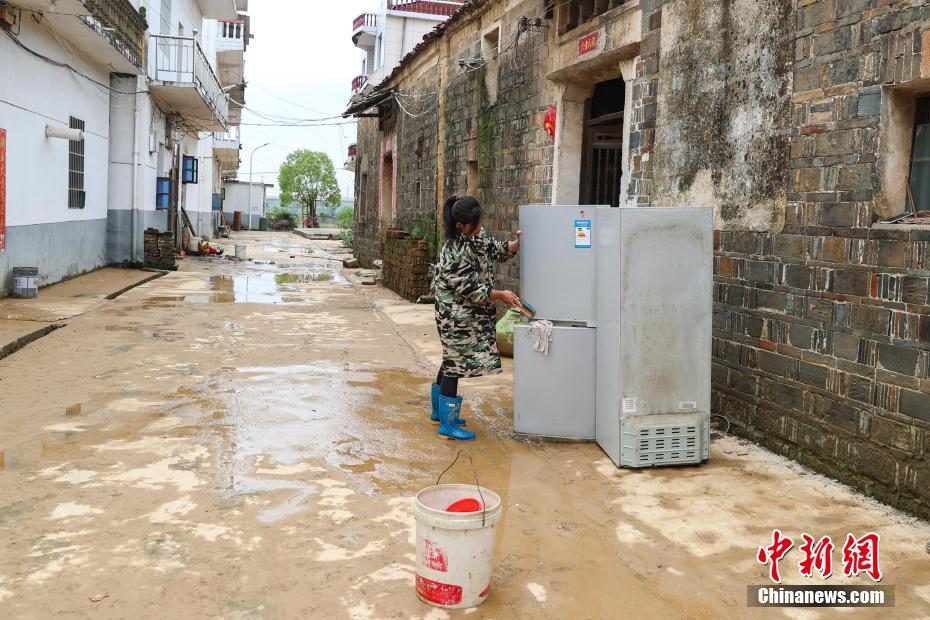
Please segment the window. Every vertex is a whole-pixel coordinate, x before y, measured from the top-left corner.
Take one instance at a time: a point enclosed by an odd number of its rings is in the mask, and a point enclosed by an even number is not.
[[[69,140],[69,165],[68,208],[84,208],[86,199],[84,178],[85,172],[85,153],[83,140]],[[69,123],[69,128],[83,131],[85,127],[84,121],[70,116]]]
[[[196,156],[183,156],[182,169],[182,183],[187,184],[198,184],[199,162]]]
[[[160,21],[160,34],[165,35],[170,35],[171,25],[171,0],[161,0]]]
[[[916,107],[913,142],[910,165],[909,180],[910,195],[905,211],[910,212],[930,211],[930,98],[921,98],[916,101]]]
[[[570,31],[595,17],[623,4],[627,0],[569,0],[553,5],[558,11],[558,31],[560,35]],[[547,7],[547,17],[551,15],[552,9]]]
[[[485,88],[487,93],[488,101],[488,105],[493,105],[497,102],[499,73],[498,56],[500,53],[500,28],[499,26],[485,33],[482,39],[482,55],[486,62],[484,69]]]
[[[158,177],[156,181],[156,202],[155,204],[156,210],[166,210],[170,208],[171,188],[171,179],[168,177]]]

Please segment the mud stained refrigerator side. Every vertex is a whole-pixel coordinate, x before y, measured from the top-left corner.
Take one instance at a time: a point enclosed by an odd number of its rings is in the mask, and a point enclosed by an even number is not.
[[[596,333],[596,442],[615,464],[620,465],[620,412],[621,408],[620,343],[620,278],[621,270],[620,241],[621,209],[612,208],[599,211],[597,221],[597,232],[594,243],[596,248],[596,315],[598,319]]]

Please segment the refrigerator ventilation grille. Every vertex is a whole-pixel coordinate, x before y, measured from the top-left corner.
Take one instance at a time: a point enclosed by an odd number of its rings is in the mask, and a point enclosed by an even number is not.
[[[624,421],[622,455],[623,465],[635,467],[643,467],[700,463],[703,459],[702,424],[696,416],[635,416]]]

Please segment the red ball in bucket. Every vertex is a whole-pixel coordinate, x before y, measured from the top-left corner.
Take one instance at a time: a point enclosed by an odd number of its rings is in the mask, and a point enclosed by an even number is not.
[[[446,512],[464,513],[471,512],[476,512],[482,510],[481,504],[478,500],[471,498],[463,498],[453,503],[446,508]]]

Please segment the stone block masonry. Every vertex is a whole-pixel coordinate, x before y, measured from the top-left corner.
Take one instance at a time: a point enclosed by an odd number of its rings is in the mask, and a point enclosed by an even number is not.
[[[714,410],[730,418],[737,431],[773,449],[855,485],[888,502],[922,515],[929,515],[927,444],[930,434],[930,331],[921,334],[920,325],[930,314],[928,300],[929,273],[920,254],[930,231],[859,228],[860,237],[832,235],[806,230],[794,234],[721,231],[715,261]],[[885,256],[903,254],[903,264],[888,266]],[[891,233],[902,249],[883,249]],[[851,254],[859,257],[854,265],[847,261]]]
[[[885,501],[925,517],[930,515],[930,331],[930,260],[930,228],[873,225],[884,216],[905,210],[902,191],[908,171],[909,149],[885,150],[896,123],[905,123],[904,133],[912,132],[913,108],[882,86],[917,85],[922,61],[922,34],[930,29],[930,6],[875,0],[818,0],[799,3],[795,34],[793,110],[785,223],[779,232],[720,231],[715,268],[715,306],[714,383],[715,409],[734,420],[737,430],[780,452],[853,484]]]
[[[424,240],[412,237],[407,232],[395,229],[386,230],[383,253],[383,281],[385,286],[410,301],[415,301],[430,294],[430,280],[428,258],[428,246]]]
[[[627,204],[644,206],[699,205],[715,208],[713,410],[731,419],[734,431],[912,513],[930,517],[930,227],[877,224],[904,209],[917,98],[930,95],[930,62],[922,51],[930,42],[930,2],[905,0],[629,0],[571,30],[558,32],[558,20],[520,38],[521,53],[504,52],[496,67],[496,95],[488,90],[489,64],[470,71],[458,61],[482,56],[487,33],[498,27],[504,48],[513,40],[519,17],[539,14],[543,2],[488,0],[472,2],[454,27],[424,46],[416,61],[392,79],[391,86],[411,93],[435,80],[446,89],[435,111],[415,117],[386,109],[379,119],[361,118],[359,133],[359,258],[391,253],[396,266],[409,259],[409,249],[382,249],[384,228],[420,226],[448,194],[476,193],[485,208],[485,229],[500,239],[516,230],[518,205],[553,202],[553,192],[564,197],[580,160],[577,143],[549,139],[541,125],[546,106],[559,102],[557,132],[565,130],[566,109],[584,102],[578,79],[613,79],[593,61],[579,61],[575,49],[581,36],[599,29],[606,37],[605,58],[628,58],[626,126]],[[381,152],[397,132],[397,206],[389,222],[377,206]],[[613,27],[635,15],[638,39],[614,49]],[[499,266],[498,287],[519,290],[517,264]],[[390,285],[412,299],[416,283],[398,281]]]

